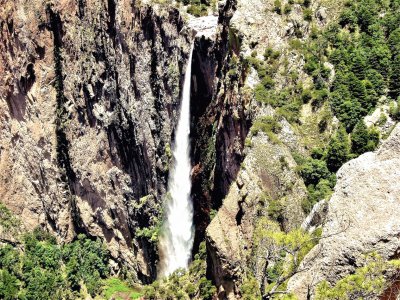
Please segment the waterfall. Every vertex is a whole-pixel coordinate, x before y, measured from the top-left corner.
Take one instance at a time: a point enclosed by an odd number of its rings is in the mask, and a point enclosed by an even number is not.
[[[173,146],[173,165],[169,176],[168,191],[165,208],[165,221],[160,239],[160,254],[161,259],[160,268],[160,275],[165,276],[169,275],[176,270],[180,268],[187,268],[191,255],[194,237],[193,218],[193,207],[190,195],[191,191],[191,181],[190,174],[191,170],[190,151],[190,142],[189,138],[190,130],[190,105],[191,71],[192,55],[194,45],[192,45],[185,75],[180,113],[179,119],[175,136],[175,142]]]

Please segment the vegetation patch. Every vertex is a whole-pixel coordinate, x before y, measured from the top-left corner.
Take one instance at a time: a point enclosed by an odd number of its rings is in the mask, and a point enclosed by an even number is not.
[[[105,299],[109,300],[110,299],[120,300],[131,299],[140,299],[142,296],[141,292],[137,289],[130,287],[127,283],[116,277],[111,277],[113,278],[109,278],[104,281],[104,295]]]
[[[276,135],[280,132],[282,127],[276,117],[265,116],[260,118],[253,123],[253,125],[250,130],[253,135],[257,135],[260,131],[267,134],[271,142],[276,143],[280,143],[280,142]]]
[[[306,254],[317,244],[320,238],[320,231],[316,230],[312,235],[300,229],[295,229],[286,233],[281,230],[279,224],[265,216],[258,218],[253,236],[253,256],[260,251],[266,255],[265,259],[266,271],[264,274],[267,284],[261,291],[261,288],[252,276],[250,271],[244,280],[241,290],[243,299],[259,299],[263,298],[270,299],[296,299],[286,291],[287,280],[295,274],[302,271],[301,263]]]
[[[39,229],[35,229],[32,233],[24,234],[21,241],[21,247],[16,248],[9,245],[0,246],[0,274],[2,278],[0,286],[0,299],[30,299],[34,300],[45,299],[75,299],[83,297],[87,293],[93,297],[101,293],[102,283],[101,279],[106,278],[110,272],[108,264],[109,254],[102,242],[98,240],[94,241],[87,238],[83,235],[79,235],[76,241],[63,245],[59,245],[53,236]]]
[[[377,298],[382,295],[385,291],[391,292],[390,289],[392,281],[384,276],[384,274],[389,275],[399,271],[400,265],[400,260],[385,260],[379,255],[375,253],[372,253],[366,256],[366,262],[365,266],[356,269],[354,273],[346,276],[333,285],[330,285],[327,281],[323,281],[318,285],[316,299],[321,300],[348,299],[368,299]],[[394,295],[399,291],[393,291]]]

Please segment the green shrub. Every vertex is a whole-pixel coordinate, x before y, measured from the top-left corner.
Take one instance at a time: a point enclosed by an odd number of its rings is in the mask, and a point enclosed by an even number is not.
[[[336,135],[330,141],[327,149],[326,160],[329,171],[335,172],[346,162],[348,161],[350,153],[350,145],[347,134],[343,126],[341,126],[338,131]]]
[[[11,300],[18,299],[18,295],[20,283],[19,281],[15,275],[11,274],[6,270],[0,270],[0,298],[6,300]]]
[[[258,84],[255,88],[255,98],[258,102],[263,103],[269,103],[271,99],[269,91],[264,85],[260,84]]]
[[[261,84],[267,89],[271,89],[274,85],[274,81],[270,76],[266,76],[262,79]]]
[[[260,131],[267,133],[271,132],[275,134],[279,133],[282,127],[276,118],[277,117],[264,116],[266,117],[262,117],[255,121],[251,129],[251,134],[255,135]]]
[[[193,5],[189,5],[187,11],[188,13],[193,15],[197,17],[205,16],[208,14],[207,10],[207,6],[203,4],[191,4]]]
[[[288,122],[293,123],[298,123],[300,118],[300,110],[302,105],[302,101],[298,98],[294,98],[296,99],[292,99],[276,110],[277,115],[284,117]]]
[[[354,299],[368,299],[379,298],[386,289],[392,285],[395,281],[385,277],[385,274],[393,274],[399,271],[400,260],[393,260],[387,261],[375,253],[366,254],[366,262],[364,266],[356,268],[354,273],[344,276],[343,278],[332,285],[325,281],[319,283],[316,290],[316,300]]]
[[[307,8],[303,10],[303,14],[304,20],[308,21],[312,21],[312,16],[313,14],[312,9],[308,8]]]
[[[267,211],[268,215],[271,219],[280,223],[282,223],[284,220],[284,206],[280,200],[270,200],[268,204],[268,208]]]
[[[290,14],[290,13],[292,10],[292,8],[290,4],[285,4],[284,9],[284,14]]]
[[[264,54],[264,58],[267,60],[275,60],[279,58],[280,54],[280,52],[278,51],[274,51],[273,48],[269,47],[265,50]]]
[[[315,90],[313,93],[313,97],[312,106],[316,108],[317,108],[321,107],[324,102],[328,99],[329,95],[329,91],[327,89],[323,89],[321,90]]]
[[[278,13],[276,14],[281,14],[282,12],[282,4],[280,0],[275,0],[274,3],[274,12]]]
[[[400,120],[400,96],[397,102],[398,103],[392,102],[390,104],[389,109],[389,113],[390,117],[394,119],[395,120]]]
[[[304,104],[308,103],[312,98],[312,94],[310,89],[304,89],[302,92],[301,97],[302,100]]]
[[[329,170],[325,161],[311,158],[306,161],[303,165],[299,166],[299,170],[298,168],[299,173],[303,179],[305,184],[308,185],[312,184],[315,185],[322,179],[327,179],[330,175],[331,174]]]
[[[250,273],[243,281],[242,285],[240,287],[241,299],[246,300],[255,300],[259,299],[260,300],[262,299],[261,294],[260,288],[257,280]]]
[[[328,199],[328,197],[330,197],[333,192],[334,185],[336,184],[336,178],[335,174],[331,174],[328,179],[321,179],[316,186],[310,184],[307,188],[308,192],[308,196],[302,203],[302,207],[305,213],[310,213],[314,205],[318,202],[322,200]]]
[[[211,299],[216,293],[216,287],[206,277],[206,249],[205,242],[200,244],[199,251],[190,265],[188,270],[181,269],[174,272],[174,273],[167,277],[156,281],[150,285],[144,287],[143,292],[145,299],[190,299],[194,298],[203,299]]]
[[[351,135],[352,153],[359,155],[363,154],[364,152],[373,151],[377,146],[379,142],[379,132],[371,128],[369,131],[362,119],[355,127]]]

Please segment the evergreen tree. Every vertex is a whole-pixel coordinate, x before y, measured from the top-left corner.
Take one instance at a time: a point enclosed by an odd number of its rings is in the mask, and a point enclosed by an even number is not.
[[[391,52],[389,48],[385,42],[384,41],[380,41],[374,40],[374,44],[376,44],[372,48],[369,53],[369,62],[372,68],[375,69],[384,76],[386,77],[388,74],[390,69],[391,57]]]
[[[18,299],[19,286],[17,278],[6,270],[1,270],[0,268],[0,299],[9,300]]]
[[[367,95],[365,87],[363,83],[353,72],[349,72],[347,76],[347,82],[348,86],[353,98],[361,104],[361,103],[365,103]]]
[[[340,126],[335,136],[331,140],[328,146],[326,157],[326,160],[328,168],[331,172],[336,172],[349,158],[350,149],[348,137],[347,133],[344,127]]]
[[[363,50],[357,49],[352,55],[352,67],[351,69],[354,74],[360,79],[362,79],[365,77],[365,73],[367,69],[367,62],[366,55]]]
[[[339,24],[343,27],[348,26],[350,30],[354,29],[355,24],[357,24],[357,17],[354,12],[351,8],[347,9],[341,14],[339,21]]]
[[[373,24],[377,14],[378,14],[377,7],[377,6],[374,0],[363,0],[359,2],[355,2],[358,4],[356,9],[356,13],[359,25],[363,31],[367,30],[369,26]]]
[[[385,81],[385,78],[377,71],[373,69],[369,69],[366,73],[366,78],[372,85],[372,87],[378,95],[382,95],[384,92],[387,85]]]
[[[366,94],[365,96],[360,103],[364,109],[365,112],[367,113],[371,111],[371,109],[375,107],[379,99],[378,94],[374,88],[374,85],[367,79],[362,81],[362,83],[365,88]]]
[[[331,173],[330,173],[328,169],[325,161],[316,159],[308,159],[300,168],[300,175],[301,175],[303,179],[305,184],[307,185],[311,184],[316,185],[321,179],[325,179],[329,177]]]
[[[359,155],[367,151],[368,142],[369,140],[368,130],[363,120],[362,120],[357,123],[351,135],[351,138],[352,152]]]
[[[400,53],[400,28],[396,28],[398,29],[392,31],[388,39],[388,43],[393,56],[399,55]]]
[[[394,57],[392,64],[392,68],[390,77],[389,90],[390,96],[395,99],[397,99],[400,95],[400,54],[399,54]]]
[[[354,127],[360,119],[362,115],[363,110],[359,102],[355,100],[346,100],[339,107],[337,116],[340,121],[344,124],[347,131],[347,132],[351,132]]]

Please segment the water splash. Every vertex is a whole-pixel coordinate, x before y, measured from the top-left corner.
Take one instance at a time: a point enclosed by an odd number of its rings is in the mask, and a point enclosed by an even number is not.
[[[194,235],[193,220],[193,207],[190,195],[191,189],[191,180],[190,175],[191,169],[189,133],[190,135],[190,100],[191,78],[191,67],[193,48],[192,44],[189,58],[186,69],[180,114],[175,137],[175,143],[173,149],[173,167],[170,173],[167,198],[165,210],[166,218],[160,240],[160,251],[161,255],[160,272],[160,276],[167,276],[176,270],[182,268],[187,268],[191,255]]]

